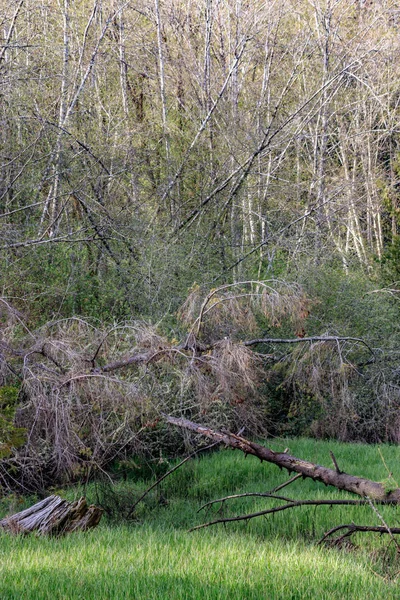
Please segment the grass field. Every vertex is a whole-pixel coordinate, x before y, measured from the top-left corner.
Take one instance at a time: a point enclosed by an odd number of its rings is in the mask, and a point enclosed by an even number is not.
[[[217,505],[209,512],[196,512],[203,502],[229,494],[251,491],[267,491],[285,480],[288,476],[271,465],[261,464],[255,459],[230,450],[223,450],[186,464],[165,481],[162,490],[163,503],[159,502],[159,490],[139,506],[134,522],[123,524],[105,520],[98,528],[88,533],[71,535],[62,539],[46,539],[1,535],[0,540],[0,599],[80,599],[84,600],[123,599],[241,600],[260,599],[400,599],[400,560],[387,536],[378,537],[371,534],[358,534],[352,538],[353,546],[340,549],[320,547],[316,543],[326,530],[339,523],[382,524],[370,507],[298,508],[268,517],[187,533],[189,527],[213,518],[221,505]],[[377,446],[347,445],[300,439],[275,441],[270,445],[277,451],[288,446],[294,455],[330,466],[329,450],[333,450],[342,470],[381,481],[389,477]],[[297,481],[285,490],[284,495],[299,498],[340,498],[340,493],[309,481]],[[224,516],[256,511],[268,506],[265,499],[245,498],[224,505]],[[381,450],[389,470],[400,475],[398,447],[382,445]],[[150,481],[117,484],[122,496],[133,499]],[[398,510],[389,506],[378,510],[391,525],[399,526]],[[67,496],[80,495],[80,490],[69,490]],[[87,492],[89,497],[96,492],[92,486]]]

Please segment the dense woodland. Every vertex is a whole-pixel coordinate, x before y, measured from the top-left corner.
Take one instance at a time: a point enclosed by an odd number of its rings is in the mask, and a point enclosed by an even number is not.
[[[301,0],[140,0],[0,0],[0,483],[3,488],[31,490],[117,468],[135,468],[131,456],[168,457],[191,445],[185,434],[167,427],[162,415],[166,413],[253,435],[302,434],[345,440],[400,441],[399,283],[400,277],[400,3],[395,1]]]

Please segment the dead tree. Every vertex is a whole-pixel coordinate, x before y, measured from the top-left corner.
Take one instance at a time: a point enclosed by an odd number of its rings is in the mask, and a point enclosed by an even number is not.
[[[359,370],[375,361],[375,349],[364,339],[329,334],[306,336],[306,323],[312,303],[298,284],[273,279],[260,281],[249,280],[221,286],[207,293],[195,285],[176,317],[182,325],[182,335],[178,340],[172,331],[166,335],[147,323],[134,321],[104,329],[78,317],[51,322],[32,332],[21,313],[0,296],[0,317],[8,324],[0,333],[0,415],[5,421],[0,428],[0,487],[10,491],[16,488],[25,494],[44,490],[55,481],[75,480],[77,472],[89,479],[105,469],[113,462],[134,454],[158,455],[164,434],[157,427],[161,413],[174,413],[178,406],[196,421],[213,415],[214,423],[234,432],[244,426],[253,435],[265,434],[270,424],[270,406],[262,387],[270,375],[280,380],[286,389],[297,385],[300,393],[312,393],[318,411],[328,393],[337,405],[348,389],[351,380],[360,376]],[[286,327],[284,337],[264,337],[259,328],[265,321],[273,328]],[[315,367],[318,376],[309,386],[309,372]],[[347,416],[340,414],[336,418],[341,422]],[[27,334],[21,339],[20,328]]]
[[[165,415],[166,421],[171,424],[197,433],[224,444],[229,447],[240,450],[246,455],[250,454],[264,461],[274,464],[280,468],[297,474],[286,483],[266,494],[249,494],[280,500],[283,504],[274,508],[229,518],[223,518],[192,528],[197,529],[220,523],[245,520],[305,505],[312,505],[316,506],[342,504],[356,505],[369,504],[387,504],[400,505],[400,488],[388,491],[382,483],[345,473],[339,469],[337,460],[331,452],[331,456],[335,469],[330,469],[290,455],[286,452],[276,452],[266,447],[229,432],[216,431],[210,428],[183,418],[177,418]],[[363,500],[340,500],[297,501],[283,496],[278,496],[274,493],[300,477],[309,479],[361,496]],[[393,534],[400,534],[400,528],[391,528],[382,519],[383,527],[364,526],[352,524],[335,527],[325,534],[321,541],[325,541],[329,536],[339,530],[347,530],[342,537],[347,537],[358,531],[367,532],[387,533],[393,538]],[[233,497],[226,497],[213,502],[223,502]]]
[[[168,423],[190,430],[223,443],[227,446],[240,450],[246,454],[254,455],[261,460],[275,464],[279,467],[286,469],[289,473],[293,472],[301,474],[303,478],[309,478],[348,492],[377,501],[391,502],[395,504],[400,504],[400,488],[387,492],[383,484],[342,472],[336,464],[334,470],[295,457],[284,452],[278,453],[266,447],[229,432],[219,432],[186,419],[167,416],[166,419]]]

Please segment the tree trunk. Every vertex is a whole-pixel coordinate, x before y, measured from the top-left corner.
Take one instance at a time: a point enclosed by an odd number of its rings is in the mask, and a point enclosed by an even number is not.
[[[5,518],[0,521],[0,527],[6,531],[15,534],[36,532],[41,535],[60,535],[78,530],[85,531],[98,525],[102,516],[102,509],[93,505],[88,507],[86,500],[84,497],[72,503],[62,499],[58,496],[52,495],[29,508],[13,515]]]
[[[210,438],[216,441],[220,441],[230,447],[240,450],[246,454],[252,454],[261,460],[272,463],[291,472],[299,473],[305,478],[309,478],[348,492],[377,501],[393,502],[395,504],[400,504],[400,489],[386,491],[383,484],[342,472],[335,461],[335,470],[308,462],[285,453],[277,453],[265,447],[228,432],[219,432],[183,418],[176,418],[166,415],[166,422],[190,430]]]

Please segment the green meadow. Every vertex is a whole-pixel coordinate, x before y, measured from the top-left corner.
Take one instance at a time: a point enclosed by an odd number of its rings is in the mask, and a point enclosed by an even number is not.
[[[272,500],[249,497],[216,504],[207,510],[197,511],[207,501],[228,495],[249,492],[266,492],[288,479],[287,474],[272,466],[230,450],[221,450],[188,462],[168,478],[139,505],[132,521],[126,522],[105,518],[97,529],[56,539],[3,535],[0,539],[0,600],[64,599],[69,600],[136,599],[209,600],[291,599],[400,598],[400,558],[390,537],[358,533],[343,547],[324,547],[317,544],[325,532],[336,525],[353,522],[364,525],[382,525],[380,517],[371,507],[302,507],[255,519],[188,532],[190,527],[213,519],[258,511],[274,505]],[[392,446],[374,446],[298,439],[294,440],[274,440],[268,444],[276,451],[288,447],[295,456],[330,466],[329,450],[333,451],[342,470],[377,480],[390,482],[389,474],[400,475],[398,447]],[[344,498],[344,494],[309,481],[298,480],[280,492],[284,496],[300,499]],[[126,505],[154,481],[133,479],[115,484],[116,498],[123,498]],[[379,514],[389,525],[399,526],[398,508],[379,507]],[[101,490],[92,483],[85,492],[90,501],[95,501]],[[9,503],[3,502],[3,512],[19,509],[17,499],[12,498]],[[82,489],[70,489],[64,493],[69,498],[81,495]]]

